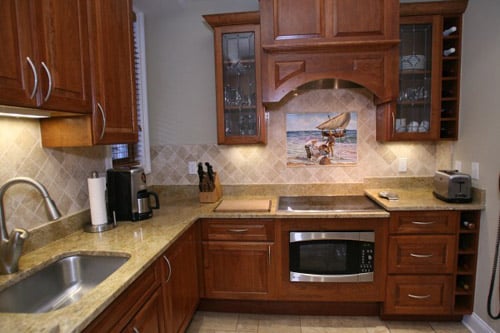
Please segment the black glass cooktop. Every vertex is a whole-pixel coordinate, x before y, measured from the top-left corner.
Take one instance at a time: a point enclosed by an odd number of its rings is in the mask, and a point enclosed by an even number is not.
[[[302,212],[346,212],[369,211],[379,211],[383,209],[367,197],[360,195],[355,196],[279,196],[278,209],[279,211]]]

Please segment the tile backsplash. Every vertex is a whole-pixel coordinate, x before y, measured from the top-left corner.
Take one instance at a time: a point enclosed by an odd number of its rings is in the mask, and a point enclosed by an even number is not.
[[[13,177],[31,177],[44,185],[64,216],[70,215],[89,207],[87,180],[92,170],[105,171],[104,161],[106,152],[104,147],[80,148],[66,148],[50,149],[41,147],[39,120],[0,118],[0,158],[2,162],[0,170],[0,186]],[[8,232],[14,227],[31,229],[46,223],[47,219],[44,206],[39,193],[29,185],[17,184],[8,189],[4,197],[4,209]]]
[[[148,177],[148,185],[195,185],[198,181],[198,175],[188,175],[188,161],[210,162],[220,177],[222,185],[275,184],[339,184],[343,183],[360,184],[367,178],[388,177],[430,177],[436,168],[450,168],[454,143],[378,143],[375,138],[375,106],[372,100],[372,94],[365,89],[346,90],[313,90],[303,93],[277,108],[269,111],[268,132],[268,145],[220,146],[216,144],[178,145],[153,145],[151,149],[152,172]],[[64,217],[89,208],[87,180],[92,170],[104,173],[106,148],[101,146],[91,147],[50,149],[41,147],[39,123],[35,120],[0,118],[0,156],[2,163],[0,170],[0,185],[12,177],[25,176],[33,178],[45,185]],[[311,112],[339,112],[352,111],[358,113],[358,160],[356,164],[310,167],[286,167],[286,113]],[[9,188],[4,200],[5,214],[9,232],[13,226],[32,229],[47,222],[45,211],[39,194],[30,187],[22,184]],[[406,157],[408,161],[408,172],[398,173],[398,157]]]
[[[275,109],[269,111],[268,136],[268,144],[264,146],[253,145],[249,146],[219,146],[215,144],[183,145],[154,145],[151,150],[152,172],[148,179],[148,183],[158,185],[178,185],[197,184],[198,175],[188,175],[188,161],[209,161],[219,174],[222,185],[254,184],[361,183],[366,177],[425,177],[432,176],[437,168],[449,168],[451,164],[453,142],[437,143],[420,142],[416,143],[380,143],[376,141],[375,107],[372,94],[364,88],[359,89],[319,90],[311,90],[297,96]],[[358,161],[353,165],[340,165],[309,167],[287,167],[286,113],[313,112],[343,112],[353,111],[358,113]],[[398,172],[398,157],[406,157],[408,161],[408,171],[403,173]]]

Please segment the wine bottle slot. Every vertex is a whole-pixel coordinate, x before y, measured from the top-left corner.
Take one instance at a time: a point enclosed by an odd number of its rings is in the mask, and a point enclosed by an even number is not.
[[[456,49],[452,47],[451,48],[444,50],[443,53],[444,56],[449,56],[455,53],[456,51]]]
[[[443,35],[444,37],[448,36],[457,31],[457,27],[455,26],[453,26],[443,31]]]

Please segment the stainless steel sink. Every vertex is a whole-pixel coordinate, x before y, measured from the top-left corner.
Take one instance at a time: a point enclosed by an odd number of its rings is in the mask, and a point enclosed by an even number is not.
[[[0,312],[19,313],[34,313],[47,312],[61,308],[76,302],[86,293],[98,285],[127,261],[129,257],[113,255],[90,255],[78,254],[64,257],[50,264],[0,292]]]

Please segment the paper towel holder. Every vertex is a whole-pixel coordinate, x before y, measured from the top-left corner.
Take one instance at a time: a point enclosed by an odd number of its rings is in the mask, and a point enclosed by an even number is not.
[[[113,223],[107,223],[99,225],[93,225],[91,222],[87,223],[84,227],[84,231],[90,233],[99,233],[107,231],[112,229],[116,227],[117,223],[116,222],[116,215],[114,211],[113,212],[113,216],[114,220]]]
[[[87,223],[84,227],[84,231],[90,233],[99,233],[107,231],[112,229],[116,227],[117,223],[116,222],[116,215],[114,211],[113,212],[113,223],[107,223],[96,225],[92,224],[92,222]],[[97,178],[99,176],[98,175],[97,171],[93,171],[91,174],[92,179],[93,178]]]

